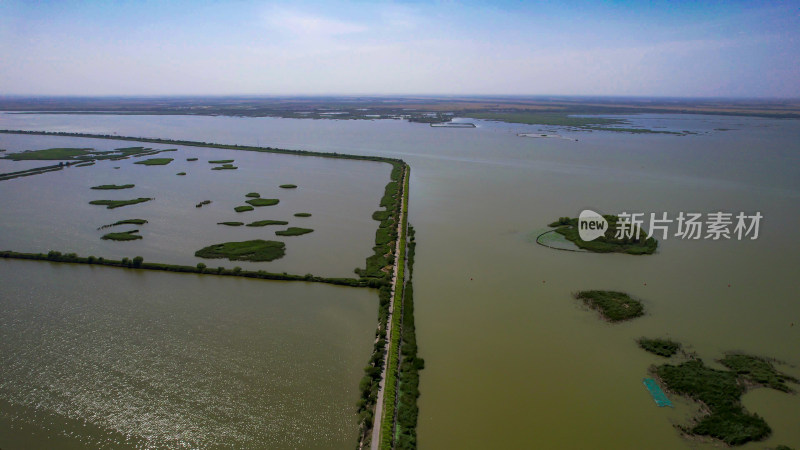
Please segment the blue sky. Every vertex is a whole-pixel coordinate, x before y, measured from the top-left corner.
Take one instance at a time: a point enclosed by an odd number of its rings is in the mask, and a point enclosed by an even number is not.
[[[247,94],[292,95],[302,94],[571,95],[800,98],[800,2],[681,2],[563,2],[481,1],[403,2],[359,1],[340,2],[186,1],[17,2],[0,0],[0,95],[224,95]]]

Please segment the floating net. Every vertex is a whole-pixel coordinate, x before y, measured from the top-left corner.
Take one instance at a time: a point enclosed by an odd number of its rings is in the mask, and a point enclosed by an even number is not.
[[[649,391],[655,402],[659,407],[663,407],[667,406],[671,407],[673,406],[672,402],[668,399],[666,395],[654,379],[650,378],[644,378],[643,383]]]

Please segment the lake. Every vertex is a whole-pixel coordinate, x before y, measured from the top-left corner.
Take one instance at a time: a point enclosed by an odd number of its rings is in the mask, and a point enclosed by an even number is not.
[[[557,130],[559,134],[576,140],[519,138],[518,133],[549,132],[547,127],[470,120],[477,128],[438,128],[398,121],[355,121],[173,116],[2,115],[1,128],[80,132],[166,138],[398,157],[412,165],[409,219],[417,231],[417,255],[414,273],[417,339],[427,367],[421,374],[419,441],[422,448],[642,448],[702,448],[710,445],[682,438],[673,425],[686,424],[697,406],[677,397],[675,409],[657,409],[641,381],[659,358],[636,347],[635,338],[666,336],[679,341],[714,368],[724,352],[739,351],[782,359],[781,370],[800,378],[800,304],[795,279],[800,263],[800,241],[793,233],[800,220],[800,125],[797,121],[714,116],[638,115],[631,121],[656,130],[696,132],[686,136]],[[588,209],[606,213],[631,212],[654,213],[703,212],[760,212],[763,216],[758,240],[662,240],[657,254],[648,256],[562,252],[536,245],[532,239],[556,218]],[[749,410],[765,417],[774,430],[769,440],[742,448],[800,444],[800,430],[791,418],[800,417],[799,397],[758,389],[742,398]],[[571,294],[582,289],[620,289],[643,300],[647,315],[628,323],[609,325],[574,301]],[[9,148],[5,136],[0,136],[0,148]],[[5,194],[15,180],[0,185]],[[374,311],[366,319],[374,330]],[[238,160],[240,152],[225,152]]]

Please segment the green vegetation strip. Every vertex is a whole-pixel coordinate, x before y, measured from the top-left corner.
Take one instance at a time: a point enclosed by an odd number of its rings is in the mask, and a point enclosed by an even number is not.
[[[229,242],[208,246],[195,252],[195,256],[208,259],[221,258],[226,258],[231,261],[235,260],[252,261],[270,261],[281,258],[285,255],[285,243],[277,241],[252,240],[240,242]]]
[[[33,150],[27,150],[23,152],[7,154],[1,158],[6,159],[17,161],[28,160],[72,160],[81,157],[91,155],[94,150],[91,148],[49,148],[51,149]]]
[[[180,172],[175,175],[181,176],[185,176],[186,174],[186,172]]]
[[[152,200],[152,198],[135,198],[137,199],[125,200],[94,200],[89,202],[90,204],[95,205],[102,205],[107,207],[107,209],[112,209],[125,206],[146,202]]]
[[[228,159],[226,160],[212,160],[208,161],[209,163],[214,164],[224,164],[233,163],[234,161],[234,159]]]
[[[579,248],[598,253],[624,253],[638,255],[654,253],[658,245],[658,241],[652,237],[647,237],[640,227],[636,226],[633,233],[633,237],[616,238],[620,219],[615,215],[603,215],[608,223],[608,228],[603,236],[591,241],[584,241],[580,239],[577,218],[562,217],[547,226],[557,227],[555,231],[561,234],[568,240],[576,244]]]
[[[166,165],[173,161],[173,158],[151,158],[149,159],[135,162],[134,164],[137,164],[149,166],[162,165]]]
[[[106,234],[100,238],[106,240],[123,241],[128,241],[133,240],[142,239],[142,236],[138,235],[139,230],[131,230],[131,231],[112,233]]]
[[[310,217],[313,215],[310,213],[302,212],[300,213],[295,213],[294,216],[297,217]]]
[[[121,220],[111,224],[103,225],[97,229],[100,230],[120,225],[132,224],[137,225],[142,225],[148,223],[148,221],[143,219],[124,219],[126,220]]]
[[[195,157],[190,157],[192,158],[187,158],[186,161],[193,162],[193,161],[197,161],[199,159]]]
[[[282,188],[287,189],[292,189],[297,188],[297,185],[291,184],[283,184],[278,187]]]
[[[394,446],[394,438],[397,398],[397,380],[399,360],[399,353],[402,311],[404,294],[404,279],[406,248],[406,223],[407,214],[403,214],[403,221],[400,227],[399,244],[399,249],[396,261],[397,267],[397,277],[395,281],[395,289],[393,303],[391,333],[388,360],[385,374],[383,411],[380,438],[380,449],[385,450],[392,450]],[[407,212],[408,179],[407,174],[409,166],[405,166],[401,173],[402,197],[403,213]]]
[[[255,192],[251,192],[244,195],[247,197],[252,198],[260,198],[260,194]]]
[[[289,227],[289,229],[276,231],[275,234],[279,236],[298,236],[310,233],[314,231],[313,229],[297,227]]]
[[[247,205],[241,205],[243,206],[238,206],[233,209],[238,213],[241,212],[251,211],[254,210],[254,207]]]
[[[254,198],[246,201],[246,203],[256,207],[269,206],[275,205],[279,203],[279,199],[271,199],[258,198]]]
[[[249,227],[261,227],[271,225],[288,225],[289,222],[285,221],[275,220],[261,220],[259,221],[255,221],[248,224],[246,225]]]
[[[574,296],[578,299],[583,300],[585,304],[594,309],[598,310],[605,319],[611,322],[618,322],[632,319],[640,316],[644,314],[644,309],[642,303],[637,300],[631,298],[628,294],[616,291],[608,291],[593,290],[579,292]]]
[[[223,267],[207,268],[203,263],[193,266],[143,262],[142,257],[126,258],[119,260],[112,260],[94,256],[82,257],[74,253],[63,254],[54,250],[47,254],[39,253],[25,253],[10,251],[0,251],[0,257],[12,259],[47,261],[53,262],[100,265],[114,267],[154,270],[181,273],[205,274],[227,276],[236,276],[255,279],[315,282],[354,287],[370,287],[367,283],[361,280],[350,278],[332,278],[315,276],[311,274],[297,275],[282,273],[273,273],[261,270],[257,271],[246,271],[239,268],[227,269]]]
[[[219,222],[218,225],[237,226],[241,226],[245,224],[243,222],[239,222],[229,221],[227,222]]]
[[[92,189],[99,190],[117,190],[134,188],[136,186],[133,184],[116,185],[114,184],[107,184],[105,185],[94,186],[90,188]]]

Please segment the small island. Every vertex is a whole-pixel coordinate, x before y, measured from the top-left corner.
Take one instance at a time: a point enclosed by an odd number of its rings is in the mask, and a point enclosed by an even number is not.
[[[547,226],[556,228],[554,231],[560,234],[583,250],[600,253],[625,253],[635,255],[652,254],[657,250],[658,242],[654,237],[647,237],[645,232],[637,226],[633,236],[638,231],[638,238],[634,237],[630,238],[626,237],[619,239],[615,237],[617,233],[619,218],[615,215],[603,215],[609,225],[605,235],[591,241],[585,241],[580,238],[577,218],[562,217]]]
[[[246,194],[245,193],[245,197],[252,198],[260,198],[260,194],[256,192],[251,192]]]
[[[261,227],[271,225],[288,225],[289,222],[285,221],[275,220],[262,220],[258,221],[255,221],[246,225],[249,227]]]
[[[285,245],[283,242],[262,240],[252,240],[240,242],[228,242],[209,246],[197,251],[194,256],[210,259],[221,258],[226,258],[230,260],[259,261],[270,261],[281,258],[285,255]]]
[[[95,205],[100,205],[105,206],[109,209],[112,209],[125,206],[141,203],[153,200],[153,198],[135,198],[137,199],[125,200],[94,200],[89,202],[90,204]]]
[[[99,190],[113,190],[128,189],[133,188],[136,186],[133,184],[116,185],[114,184],[107,184],[105,185],[94,186],[90,188],[92,189]]]
[[[254,198],[246,201],[248,204],[256,207],[269,206],[275,205],[279,203],[279,199],[270,199],[258,198]]]
[[[297,185],[293,184],[283,184],[278,187],[285,189],[293,189],[297,188]]]
[[[193,161],[197,161],[199,159],[196,157],[189,157],[191,158],[187,158],[186,161],[193,162]]]
[[[213,169],[211,170],[235,170],[239,168],[230,164],[223,164],[223,165],[211,168]]]
[[[644,309],[641,302],[632,298],[627,294],[622,292],[614,291],[591,290],[589,291],[581,291],[575,294],[575,298],[582,300],[587,306],[600,312],[601,316],[606,320],[610,322],[619,322],[628,320],[644,315]]]
[[[97,229],[100,230],[120,225],[132,224],[137,225],[142,225],[148,223],[148,221],[143,219],[124,219],[126,220],[121,220],[111,224],[103,225]]]
[[[221,222],[217,223],[218,225],[235,226],[241,226],[245,224],[243,222],[227,221],[225,222]]]
[[[255,210],[253,206],[246,205],[242,205],[234,208],[234,210],[238,213]]]
[[[175,175],[181,176],[185,176],[186,174],[186,172],[180,172]]]
[[[295,213],[294,216],[297,217],[310,217],[313,215],[310,213],[305,212],[301,212],[299,213]]]
[[[642,349],[656,355],[669,358],[677,353],[682,348],[681,344],[668,339],[663,339],[655,338],[657,339],[640,338],[637,342]]]
[[[173,158],[152,158],[141,161],[138,161],[133,164],[147,165],[146,166],[166,165],[173,161]]]
[[[139,230],[131,230],[131,231],[111,233],[105,234],[100,238],[106,240],[123,241],[128,241],[133,240],[142,239],[142,236],[138,235]]]
[[[211,164],[225,164],[232,163],[236,160],[232,159],[228,159],[224,160],[213,160],[207,161]]]
[[[296,227],[289,227],[289,229],[276,231],[275,234],[279,236],[298,236],[310,233],[314,231],[313,229]]]

